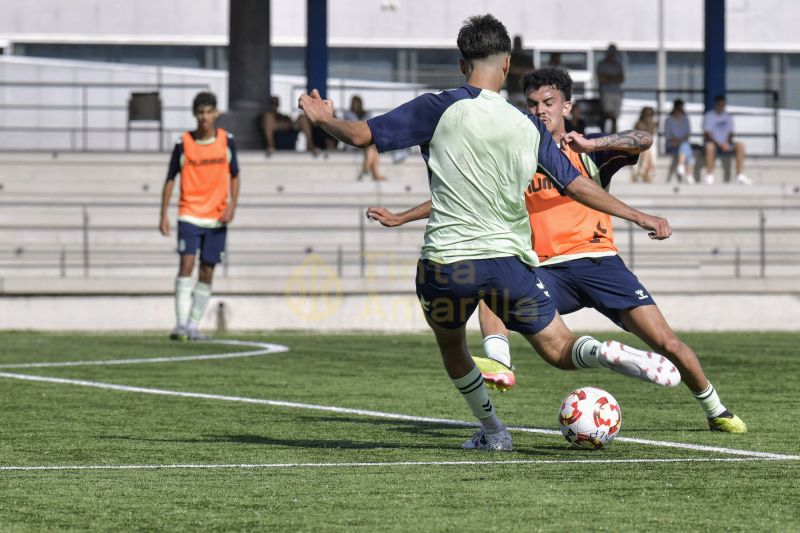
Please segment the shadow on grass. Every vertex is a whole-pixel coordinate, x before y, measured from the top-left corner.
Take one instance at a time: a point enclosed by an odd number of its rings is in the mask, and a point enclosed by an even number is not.
[[[195,438],[161,438],[126,436],[98,435],[97,439],[112,439],[153,442],[196,444],[209,444],[230,443],[251,445],[292,447],[314,449],[340,449],[363,450],[400,449],[459,450],[461,443],[469,438],[477,428],[469,426],[461,426],[444,425],[430,422],[372,419],[353,417],[320,417],[304,416],[298,418],[299,424],[307,427],[312,424],[325,423],[342,423],[365,424],[372,426],[383,426],[389,431],[402,433],[417,438],[415,442],[392,442],[388,440],[362,440],[310,438],[286,438],[274,437],[262,434],[228,434],[206,435]],[[523,449],[515,448],[514,452],[526,455],[551,455],[555,452],[564,452],[565,445],[531,445],[527,442]]]

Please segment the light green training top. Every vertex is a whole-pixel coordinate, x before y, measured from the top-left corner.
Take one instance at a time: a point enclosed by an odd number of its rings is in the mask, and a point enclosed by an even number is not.
[[[429,169],[432,206],[420,258],[440,263],[451,263],[463,260],[516,256],[529,265],[538,265],[538,259],[532,250],[530,224],[525,204],[524,191],[537,169],[537,164],[548,170],[559,188],[565,188],[579,173],[557,147],[538,118],[523,114],[496,92],[465,86],[458,89],[423,95],[386,114],[368,120],[376,146],[383,151],[420,144]]]

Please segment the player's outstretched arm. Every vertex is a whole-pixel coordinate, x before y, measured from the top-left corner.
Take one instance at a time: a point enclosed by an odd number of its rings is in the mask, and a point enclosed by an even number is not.
[[[565,134],[562,140],[570,146],[570,148],[577,152],[593,152],[605,150],[611,150],[625,152],[631,154],[638,154],[645,151],[651,147],[653,142],[653,138],[651,134],[647,132],[639,130],[627,130],[619,133],[587,139],[579,133],[573,131]]]
[[[592,180],[583,176],[579,176],[566,186],[564,190],[567,195],[579,202],[593,209],[631,221],[644,229],[648,230],[651,238],[660,240],[668,238],[673,233],[666,219],[644,213],[633,208],[609,194]]]
[[[174,179],[166,179],[162,191],[162,196],[160,213],[159,228],[160,233],[165,236],[169,236],[170,226],[169,218],[168,214],[169,204],[171,198],[175,183]]]
[[[383,207],[369,207],[366,212],[367,219],[379,221],[383,225],[389,227],[395,227],[411,221],[427,218],[430,216],[432,201],[429,200],[401,213],[394,213]]]
[[[349,145],[364,148],[370,146],[373,142],[372,133],[365,121],[351,121],[335,118],[333,112],[333,100],[323,99],[315,88],[311,93],[301,95],[298,102],[298,106],[306,115],[314,126],[322,127],[328,133],[339,140]]]

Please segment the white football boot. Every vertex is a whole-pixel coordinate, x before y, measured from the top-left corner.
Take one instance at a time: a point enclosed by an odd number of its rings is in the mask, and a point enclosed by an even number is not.
[[[603,366],[615,372],[625,375],[638,378],[644,381],[667,387],[676,387],[681,383],[681,377],[679,371],[666,357],[656,353],[636,349],[616,341],[605,341],[601,345],[598,359]]]
[[[462,444],[462,448],[466,450],[506,451],[512,451],[512,439],[510,434],[506,429],[496,432],[490,433],[481,428],[474,434],[472,438],[466,441]]]

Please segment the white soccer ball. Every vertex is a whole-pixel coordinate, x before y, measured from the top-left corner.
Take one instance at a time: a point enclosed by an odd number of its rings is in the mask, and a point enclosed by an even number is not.
[[[574,446],[586,449],[599,449],[607,445],[618,435],[621,425],[621,411],[619,405],[613,396],[603,389],[592,387],[582,387],[571,392],[562,402],[559,415],[560,429],[565,438]]]

